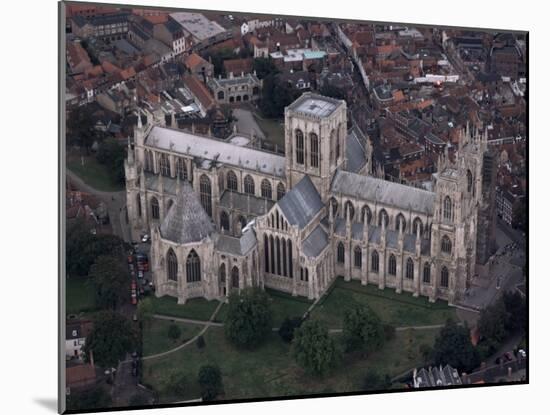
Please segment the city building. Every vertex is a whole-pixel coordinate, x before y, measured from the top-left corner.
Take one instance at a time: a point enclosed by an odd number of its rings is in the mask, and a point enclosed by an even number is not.
[[[230,72],[227,78],[211,78],[208,82],[208,86],[213,92],[215,98],[218,103],[234,103],[254,101],[260,98],[260,93],[262,85],[262,81],[255,74],[246,74],[242,73],[237,76]]]

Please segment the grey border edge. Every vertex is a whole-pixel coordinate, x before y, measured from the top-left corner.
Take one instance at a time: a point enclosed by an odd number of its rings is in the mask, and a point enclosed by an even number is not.
[[[58,163],[58,194],[59,198],[58,203],[58,219],[59,223],[58,232],[58,297],[58,356],[58,413],[63,414],[66,410],[66,374],[65,345],[64,343],[66,331],[65,318],[66,311],[65,298],[66,289],[65,244],[65,231],[66,227],[64,211],[64,203],[66,190],[65,185],[65,165],[66,161],[65,146],[65,123],[66,119],[65,112],[65,75],[66,70],[65,63],[65,27],[66,5],[64,1],[58,1],[58,8],[58,112],[58,152],[59,158]]]

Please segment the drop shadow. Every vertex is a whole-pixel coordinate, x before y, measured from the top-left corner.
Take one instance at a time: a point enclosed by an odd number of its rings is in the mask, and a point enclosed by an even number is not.
[[[35,398],[34,401],[35,402],[39,405],[55,413],[57,413],[58,409],[58,404],[57,399],[49,398]]]

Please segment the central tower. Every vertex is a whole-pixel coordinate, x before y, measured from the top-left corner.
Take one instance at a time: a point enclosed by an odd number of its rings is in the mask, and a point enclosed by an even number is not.
[[[286,173],[287,183],[289,190],[293,187],[307,174],[311,179],[325,204],[329,197],[329,193],[332,176],[337,168],[345,166],[346,156],[347,109],[345,101],[307,92],[285,108],[285,139]]]

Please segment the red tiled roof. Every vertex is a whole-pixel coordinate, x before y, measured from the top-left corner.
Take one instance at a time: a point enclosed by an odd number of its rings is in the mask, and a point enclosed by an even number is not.
[[[223,64],[226,71],[226,73],[232,72],[234,74],[241,74],[241,72],[248,73],[252,72],[253,68],[253,64],[254,60],[251,58],[246,58],[242,59],[233,59],[225,60]]]
[[[200,102],[205,109],[208,110],[215,106],[215,101],[212,95],[206,86],[194,75],[184,75],[184,83],[187,87]]]
[[[193,53],[185,57],[184,62],[185,66],[192,70],[196,68],[197,66],[202,65],[208,64],[208,62],[199,55],[197,53]]]

